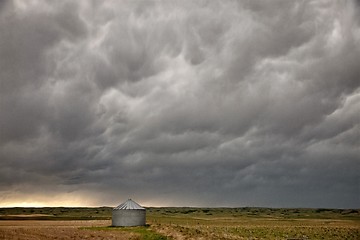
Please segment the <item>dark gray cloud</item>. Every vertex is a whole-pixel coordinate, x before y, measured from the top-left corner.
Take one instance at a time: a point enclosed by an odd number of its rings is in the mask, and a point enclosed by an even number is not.
[[[0,205],[21,204],[90,205],[113,205],[130,196],[147,205],[313,207],[359,208],[360,184],[360,69],[360,20],[359,7],[357,1],[198,1],[84,1],[74,2],[20,1],[1,2],[0,9],[0,116]]]

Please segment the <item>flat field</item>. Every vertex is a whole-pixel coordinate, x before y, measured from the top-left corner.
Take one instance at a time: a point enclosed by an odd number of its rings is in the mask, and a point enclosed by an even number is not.
[[[356,240],[360,239],[360,209],[281,209],[257,208],[147,208],[147,227],[123,227],[117,228],[111,227],[111,208],[103,207],[101,208],[0,208],[0,239],[134,239],[157,240],[172,239],[273,239],[352,239]]]

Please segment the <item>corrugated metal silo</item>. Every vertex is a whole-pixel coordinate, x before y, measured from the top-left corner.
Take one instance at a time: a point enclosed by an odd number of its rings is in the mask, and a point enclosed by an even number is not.
[[[144,226],[146,223],[146,209],[142,207],[137,203],[130,199],[127,200],[127,201],[114,208],[112,212],[112,226]]]

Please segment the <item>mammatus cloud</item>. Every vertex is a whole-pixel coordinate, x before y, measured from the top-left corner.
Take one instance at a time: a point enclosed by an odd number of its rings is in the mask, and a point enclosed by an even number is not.
[[[360,7],[357,1],[209,1],[108,1],[100,2],[78,1],[18,1],[4,1],[0,6],[0,127],[0,205],[36,203],[51,205],[114,205],[130,196],[147,205],[314,207],[359,208],[360,133]]]

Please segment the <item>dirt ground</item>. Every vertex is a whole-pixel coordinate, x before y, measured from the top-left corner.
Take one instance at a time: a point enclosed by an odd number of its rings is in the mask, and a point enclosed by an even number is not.
[[[104,226],[112,225],[110,220],[75,221],[46,221],[26,220],[22,221],[16,220],[18,221],[0,221],[0,240],[13,240],[11,239],[20,240],[29,240],[62,239],[70,239],[74,240],[87,239],[94,239],[98,240],[103,239],[117,239],[119,240],[138,239],[138,236],[134,233],[119,231],[105,231],[82,229],[83,227]]]

